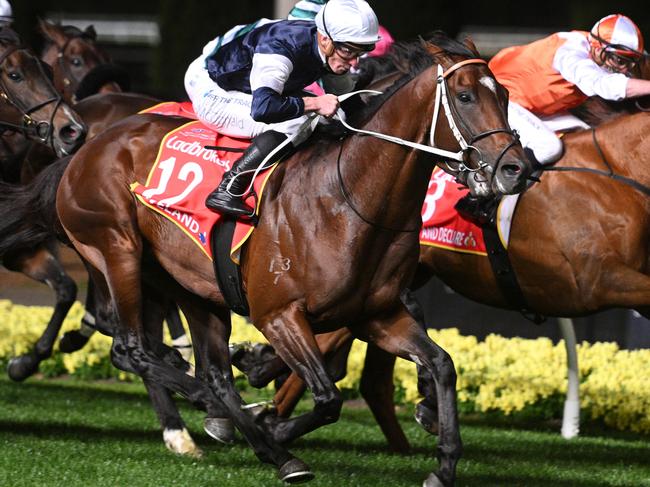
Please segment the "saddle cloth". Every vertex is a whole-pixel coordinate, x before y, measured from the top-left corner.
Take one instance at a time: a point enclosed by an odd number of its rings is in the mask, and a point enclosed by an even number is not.
[[[207,196],[221,181],[223,173],[231,168],[233,162],[241,156],[240,152],[206,149],[205,145],[239,149],[244,149],[250,144],[250,140],[231,138],[217,133],[200,122],[195,120],[184,124],[167,134],[162,140],[158,154],[151,167],[146,182],[133,182],[130,189],[141,203],[174,223],[212,260],[213,259],[209,237],[214,224],[218,222],[221,215],[206,208],[204,203]],[[166,102],[140,112],[182,116],[188,118],[195,118],[191,104],[185,103]],[[237,221],[231,249],[231,257],[235,263],[239,263],[239,250],[253,231],[254,226],[247,222]],[[275,165],[258,175],[254,183],[255,194],[261,195],[266,182],[276,166]],[[258,202],[252,194],[245,200],[254,208]]]
[[[469,192],[467,188],[455,182],[454,177],[439,168],[435,168],[432,174],[422,210],[422,228],[420,234],[420,243],[453,251],[481,255],[487,255],[482,229],[474,223],[463,218],[455,209],[455,203]],[[510,227],[517,199],[517,195],[503,197],[497,211],[497,228],[501,241],[506,249],[508,244]]]

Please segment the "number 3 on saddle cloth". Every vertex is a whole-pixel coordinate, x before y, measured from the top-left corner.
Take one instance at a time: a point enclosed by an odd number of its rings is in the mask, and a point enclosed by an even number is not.
[[[146,182],[135,182],[131,184],[131,190],[142,204],[173,222],[214,262],[221,290],[233,310],[245,316],[248,312],[248,305],[241,290],[238,264],[240,250],[254,229],[252,223],[228,220],[220,227],[235,225],[231,243],[226,255],[230,257],[223,260],[219,251],[215,260],[211,243],[212,228],[222,220],[221,215],[206,208],[204,203],[207,196],[220,182],[225,171],[229,170],[236,159],[240,157],[241,151],[250,145],[250,140],[232,138],[219,134],[195,119],[175,129],[163,137],[156,160],[152,164]],[[190,103],[165,102],[140,112],[196,118]],[[252,208],[257,204],[256,195],[261,195],[265,184],[276,165],[258,174],[253,186],[254,192],[245,199]],[[236,149],[234,151],[206,149],[205,145]],[[231,287],[236,296],[229,298],[223,284]],[[229,267],[226,271],[228,275],[221,274],[221,266]],[[233,278],[239,282],[234,283]]]
[[[420,244],[442,248],[453,251],[487,256],[487,249],[483,234],[483,229],[473,222],[462,217],[455,208],[456,202],[469,193],[467,188],[455,182],[455,178],[437,167],[432,174],[422,210],[422,219],[423,225],[420,234]],[[501,199],[497,212],[496,225],[499,238],[504,248],[508,246],[510,226],[517,198],[508,196]]]

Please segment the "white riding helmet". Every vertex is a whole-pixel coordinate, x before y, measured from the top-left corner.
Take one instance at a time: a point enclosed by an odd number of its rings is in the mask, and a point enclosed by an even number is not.
[[[8,0],[0,0],[0,25],[7,25],[13,23],[13,15],[12,8]]]
[[[363,0],[330,0],[318,13],[315,18],[317,28],[320,33],[335,42],[365,45],[373,45],[381,39],[378,34],[379,26],[377,16],[367,2]]]

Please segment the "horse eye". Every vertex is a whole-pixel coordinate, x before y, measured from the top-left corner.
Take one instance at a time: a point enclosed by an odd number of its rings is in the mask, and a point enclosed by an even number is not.
[[[21,74],[17,72],[13,71],[8,73],[8,77],[13,81],[17,82],[22,80],[23,78]]]
[[[466,92],[462,92],[457,95],[460,102],[464,103],[468,103],[472,101],[472,95]]]
[[[83,63],[82,59],[77,57],[71,59],[71,64],[76,67],[80,67]]]

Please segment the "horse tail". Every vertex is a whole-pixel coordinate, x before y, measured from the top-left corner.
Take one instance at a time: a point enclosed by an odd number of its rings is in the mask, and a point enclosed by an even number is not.
[[[63,235],[58,219],[55,202],[57,189],[63,173],[71,158],[70,156],[59,160],[44,169],[28,185],[18,185],[0,182],[0,258],[13,251],[34,248]]]

